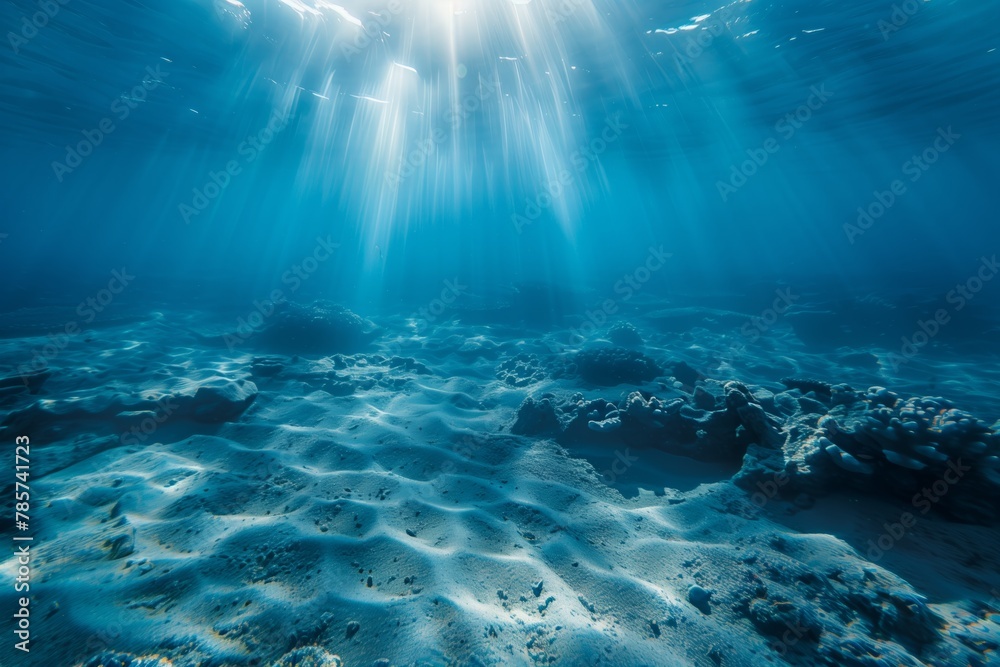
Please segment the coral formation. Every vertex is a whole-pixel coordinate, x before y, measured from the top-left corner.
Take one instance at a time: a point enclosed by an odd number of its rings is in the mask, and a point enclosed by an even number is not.
[[[692,395],[682,392],[669,399],[634,390],[618,402],[576,394],[562,400],[550,395],[538,402],[528,398],[520,408],[512,430],[517,434],[551,436],[566,446],[586,440],[657,449],[706,461],[743,460],[743,467],[733,480],[751,493],[776,476],[782,476],[781,494],[789,499],[814,497],[845,486],[908,500],[921,514],[936,508],[959,520],[987,523],[1000,516],[1000,437],[995,428],[939,397],[902,398],[882,386],[859,392],[844,384],[832,385],[813,380],[786,379],[781,381],[792,389],[776,392],[731,381],[700,380]],[[611,359],[622,359],[616,355],[586,357],[594,361],[589,370],[606,381],[624,376],[624,371],[607,369]],[[626,367],[643,362],[633,357]]]
[[[512,429],[514,433],[530,435],[554,435],[558,441],[567,444],[582,440],[595,440],[626,443],[635,446],[656,448],[702,460],[739,461],[750,442],[777,443],[781,441],[776,419],[766,414],[749,389],[738,383],[730,382],[717,389],[726,397],[717,410],[705,410],[691,405],[687,398],[662,399],[642,391],[631,391],[626,398],[616,403],[602,399],[588,400],[581,394],[575,394],[561,402],[551,395],[538,402],[531,398],[526,399],[519,410]]]
[[[256,386],[252,381],[241,379],[233,381],[222,377],[213,377],[199,384],[193,396],[177,398],[181,409],[196,420],[210,423],[227,421],[234,419],[244,412],[259,394]]]
[[[577,375],[587,382],[602,386],[615,386],[621,384],[640,384],[651,380],[661,375],[663,371],[653,359],[637,351],[619,347],[586,349],[575,355],[569,373]]]
[[[530,397],[523,402],[518,410],[515,422],[511,428],[513,433],[523,435],[548,436],[560,433],[563,427],[556,413],[556,408],[551,395],[545,395],[537,400]]]
[[[507,358],[496,367],[496,377],[507,385],[515,387],[522,387],[539,382],[544,379],[546,375],[537,356],[523,352]]]
[[[644,346],[644,341],[638,331],[632,324],[623,321],[615,323],[608,331],[607,338],[617,346],[625,348],[640,348]]]
[[[275,304],[274,311],[266,321],[259,333],[249,340],[266,347],[278,350],[301,353],[349,353],[364,350],[379,334],[379,328],[371,322],[338,305],[318,301],[308,306],[292,303]]]
[[[904,399],[884,387],[873,387],[861,393],[842,385],[834,385],[823,404],[822,417],[800,413],[788,417],[796,425],[781,451],[750,451],[737,483],[751,489],[766,476],[781,472],[789,473],[787,492],[821,493],[847,485],[905,499],[921,514],[936,508],[961,521],[988,522],[996,519],[1000,510],[1000,436],[992,426],[939,397],[912,397]]]

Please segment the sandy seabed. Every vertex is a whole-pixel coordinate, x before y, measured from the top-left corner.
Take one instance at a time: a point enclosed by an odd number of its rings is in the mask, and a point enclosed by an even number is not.
[[[779,383],[780,377],[807,377],[861,388],[887,383],[876,356],[865,350],[812,351],[785,322],[754,343],[738,333],[746,317],[709,309],[653,307],[633,318],[634,347],[661,366],[646,380],[602,383],[573,370],[577,350],[616,346],[599,335],[570,347],[566,331],[465,323],[458,316],[425,328],[397,316],[378,319],[379,330],[350,341],[343,353],[295,352],[259,331],[230,349],[225,322],[203,313],[163,311],[100,321],[73,337],[26,386],[15,370],[48,341],[41,331],[59,329],[56,315],[41,329],[19,328],[9,318],[0,353],[10,377],[0,385],[4,443],[21,434],[31,438],[31,652],[14,651],[15,635],[5,631],[2,664],[60,667],[479,665],[1000,665],[1000,547],[995,524],[920,510],[859,485],[815,495],[734,483],[742,457],[685,456],[638,442],[601,440],[618,425],[609,411],[585,421],[593,438],[515,428],[523,402],[626,401],[634,391],[691,404],[696,386],[718,389],[735,378],[756,395],[817,398]],[[914,359],[926,372],[899,377],[889,388],[903,396],[941,394],[986,420],[996,385],[980,361]],[[13,582],[19,564],[9,552],[0,564],[4,582]],[[13,513],[14,465],[0,485]],[[5,614],[21,596],[5,583],[0,598]],[[777,433],[788,431],[791,417],[773,424]],[[697,369],[693,385],[677,369]],[[895,535],[907,511],[916,518]]]

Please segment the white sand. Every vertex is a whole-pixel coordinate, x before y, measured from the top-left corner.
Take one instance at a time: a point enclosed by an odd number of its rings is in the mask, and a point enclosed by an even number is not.
[[[759,511],[729,479],[736,469],[643,450],[630,450],[634,463],[607,484],[615,453],[588,444],[568,450],[550,440],[512,435],[508,429],[523,398],[550,392],[616,399],[629,388],[587,388],[564,378],[508,387],[494,373],[499,362],[520,351],[547,354],[557,334],[511,341],[484,327],[465,327],[453,321],[404,340],[401,354],[427,365],[430,374],[395,368],[358,354],[353,367],[336,371],[329,357],[282,358],[280,374],[252,373],[253,341],[233,353],[192,333],[212,334],[192,316],[166,315],[95,330],[52,359],[53,374],[38,397],[19,396],[3,407],[17,410],[43,398],[42,413],[4,427],[5,442],[23,429],[33,440],[34,547],[32,654],[13,654],[5,632],[3,665],[79,665],[102,651],[159,657],[175,666],[270,665],[297,647],[319,646],[348,665],[707,665],[826,664],[823,650],[872,633],[872,620],[844,603],[853,591],[918,592],[949,622],[936,648],[905,642],[898,630],[887,630],[872,640],[885,656],[843,665],[964,664],[939,657],[962,645],[984,664],[997,664],[998,621],[971,614],[972,600],[988,601],[1000,582],[996,528],[956,525],[929,515],[877,565],[866,562],[865,546],[900,509],[860,497],[828,496],[806,511],[776,499]],[[245,413],[231,421],[199,422],[177,411],[141,441],[119,437],[129,422],[119,411],[150,409],[142,400],[191,395],[201,383],[216,378],[253,381],[259,393]],[[788,328],[778,327],[767,340],[788,349],[749,348],[715,366],[753,383],[770,374],[844,375],[835,357],[805,354]],[[755,627],[746,608],[761,590],[815,612],[823,631],[819,640],[780,641]],[[707,368],[733,337],[695,327],[683,334],[649,334],[649,353]],[[15,367],[42,338],[0,340],[0,361]],[[687,600],[694,583],[712,592],[707,616]],[[17,563],[7,554],[0,568],[4,581],[12,580]],[[4,611],[16,603],[7,585],[0,596]],[[344,381],[359,383],[349,396],[335,388]]]

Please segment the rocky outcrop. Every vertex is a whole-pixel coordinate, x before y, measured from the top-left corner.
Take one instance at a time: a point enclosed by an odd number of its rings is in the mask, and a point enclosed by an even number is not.
[[[241,379],[232,381],[222,377],[213,377],[199,384],[193,396],[177,398],[181,414],[186,414],[196,421],[212,423],[230,421],[242,414],[257,397],[258,389],[252,381]]]
[[[622,384],[643,384],[663,374],[663,370],[654,360],[638,351],[621,347],[602,347],[578,352],[563,371],[563,375],[576,376],[589,383],[600,386],[616,386]]]
[[[539,382],[545,378],[546,374],[538,357],[535,355],[522,352],[503,360],[496,368],[496,377],[507,385],[515,387],[522,387]]]
[[[938,510],[959,521],[990,523],[1000,518],[1000,435],[994,427],[937,396],[903,398],[881,386],[859,392],[844,384],[833,385],[814,380],[787,379],[782,381],[792,389],[776,393],[737,382],[700,381],[692,394],[677,392],[677,396],[661,398],[644,391],[632,391],[622,400],[586,399],[580,393],[561,399],[551,395],[538,401],[528,398],[520,408],[512,432],[553,438],[568,447],[580,442],[596,442],[660,450],[705,461],[743,461],[733,482],[755,495],[764,487],[787,499],[822,495],[845,487],[906,501],[914,514]]]
[[[379,336],[379,329],[375,324],[338,305],[324,302],[316,302],[310,305],[287,303],[277,304],[259,332],[248,339],[252,344],[288,353],[314,354],[351,353],[366,349]]]
[[[560,434],[564,428],[556,413],[554,398],[550,395],[546,395],[537,400],[529,397],[522,404],[518,410],[515,422],[511,428],[512,432],[519,435],[529,435],[546,437]]]
[[[783,439],[777,418],[768,414],[746,386],[734,381],[723,385],[715,383],[714,389],[720,396],[719,400],[712,399],[712,409],[698,408],[686,397],[660,398],[646,392],[634,391],[618,403],[603,399],[587,400],[579,393],[561,401],[551,395],[540,400],[526,399],[519,410],[512,432],[526,435],[550,436],[567,445],[582,441],[606,442],[610,444],[625,443],[629,446],[654,448],[707,461],[739,461],[751,443],[766,447],[779,447]],[[713,396],[707,390],[704,396]]]
[[[1000,512],[1000,437],[995,428],[939,397],[913,397],[905,399],[882,387],[873,387],[863,393],[835,384],[827,397],[810,392],[809,400],[823,407],[821,414],[801,409],[784,420],[788,438],[780,450],[749,448],[737,483],[754,491],[776,475],[788,475],[782,486],[786,494],[821,493],[847,486],[904,500],[919,514],[938,508],[959,521],[994,522]]]

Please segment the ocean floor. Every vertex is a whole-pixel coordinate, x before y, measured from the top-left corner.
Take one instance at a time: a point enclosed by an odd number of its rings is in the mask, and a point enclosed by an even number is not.
[[[31,437],[31,654],[3,650],[3,665],[118,667],[478,665],[691,665],[972,666],[1000,664],[1000,481],[995,323],[967,320],[982,336],[953,345],[943,335],[893,367],[900,336],[871,340],[865,327],[911,335],[923,311],[874,301],[796,304],[771,318],[768,300],[740,309],[640,298],[593,327],[578,315],[545,322],[497,305],[403,317],[315,304],[237,313],[121,307],[67,332],[74,308],[24,308],[5,314],[0,331],[2,438]],[[0,484],[10,514],[14,513],[14,472]],[[0,564],[6,582],[15,578],[18,562],[8,553]],[[2,609],[13,608],[19,595],[5,585],[0,593]]]

